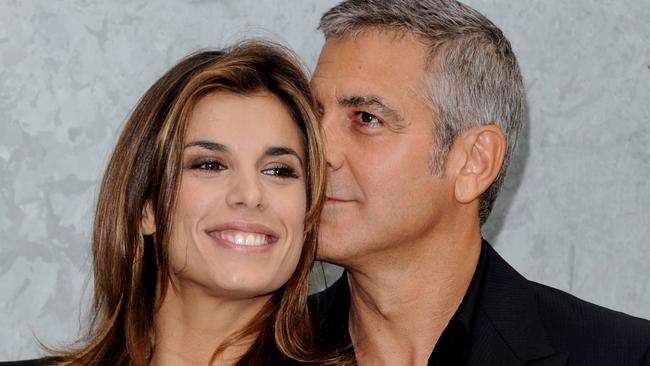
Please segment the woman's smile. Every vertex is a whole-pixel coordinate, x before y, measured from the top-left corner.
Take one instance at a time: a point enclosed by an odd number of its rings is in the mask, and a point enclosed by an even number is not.
[[[239,246],[261,246],[270,244],[270,238],[266,235],[255,233],[237,231],[231,230],[226,231],[222,231],[213,233],[210,234],[215,237],[228,242],[231,244]]]
[[[233,222],[225,224],[219,225],[206,231],[208,235],[214,239],[219,244],[233,249],[254,252],[264,251],[270,249],[271,245],[275,244],[278,240],[279,235],[273,230],[264,225],[254,223],[242,222]]]

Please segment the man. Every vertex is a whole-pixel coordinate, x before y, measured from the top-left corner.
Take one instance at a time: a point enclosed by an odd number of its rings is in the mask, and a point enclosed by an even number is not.
[[[522,124],[524,97],[521,75],[509,42],[495,25],[475,10],[452,0],[347,0],[325,13],[319,26],[327,38],[311,83],[322,109],[322,127],[325,134],[330,184],[321,223],[320,259],[346,267],[343,277],[327,290],[310,298],[311,309],[323,346],[354,356],[360,365],[650,365],[650,322],[598,307],[555,289],[527,281],[512,268],[481,238],[481,226],[488,216],[501,185]]]

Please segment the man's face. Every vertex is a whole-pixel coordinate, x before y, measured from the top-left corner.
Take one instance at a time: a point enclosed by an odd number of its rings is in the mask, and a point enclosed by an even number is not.
[[[319,259],[350,267],[367,262],[375,257],[380,261],[390,260],[390,253],[397,254],[431,238],[441,215],[450,206],[453,188],[449,181],[432,176],[430,166],[430,156],[433,140],[433,115],[423,96],[426,47],[417,40],[408,36],[398,37],[388,32],[370,32],[355,38],[335,37],[328,40],[323,49],[311,83],[324,114],[321,122],[326,138],[329,186],[320,228]]]

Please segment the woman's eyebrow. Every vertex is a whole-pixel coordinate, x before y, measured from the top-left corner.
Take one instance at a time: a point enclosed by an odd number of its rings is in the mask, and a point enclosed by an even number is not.
[[[227,146],[223,144],[216,142],[210,141],[200,140],[187,143],[184,147],[185,149],[196,146],[213,151],[224,152],[230,152]],[[295,156],[299,161],[302,167],[303,166],[303,162],[299,154],[292,148],[285,146],[271,146],[266,149],[264,154],[268,156],[272,156],[291,155]]]
[[[271,156],[292,155],[296,157],[299,161],[301,166],[303,166],[303,162],[301,158],[297,152],[293,149],[289,147],[283,146],[272,146],[268,148],[267,148],[265,152],[265,155]]]
[[[200,140],[198,141],[193,141],[189,143],[184,146],[185,149],[196,146],[206,149],[214,151],[223,152],[227,152],[229,151],[228,147],[220,143],[210,141]]]

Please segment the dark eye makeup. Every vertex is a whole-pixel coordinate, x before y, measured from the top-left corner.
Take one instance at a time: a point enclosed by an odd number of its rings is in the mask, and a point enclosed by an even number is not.
[[[214,159],[199,159],[199,160],[192,162],[189,169],[195,170],[216,171],[226,170],[226,166],[219,161]]]
[[[288,165],[279,163],[274,163],[262,170],[262,173],[268,175],[280,178],[290,178],[297,179],[301,177],[296,170]]]
[[[282,179],[286,179],[290,178],[295,179],[301,178],[299,172],[288,164],[280,163],[272,163],[261,170],[261,173],[270,176]],[[209,158],[204,159],[199,159],[191,162],[189,169],[208,173],[211,172],[219,172],[228,169],[227,166],[217,159]]]

